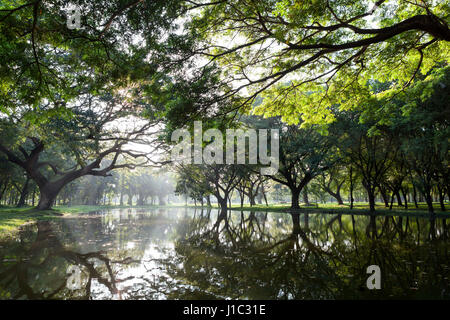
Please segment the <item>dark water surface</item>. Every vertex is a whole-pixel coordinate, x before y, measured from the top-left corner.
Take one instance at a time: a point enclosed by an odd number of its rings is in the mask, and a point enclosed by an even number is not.
[[[0,244],[0,299],[273,299],[450,299],[450,247],[448,222],[441,218],[395,217],[306,213],[293,215],[286,213],[244,212],[232,211],[224,215],[212,210],[174,209],[120,209],[98,212],[52,221],[43,221],[23,229],[15,239]],[[369,276],[366,272],[368,265],[379,265],[381,272],[381,290],[369,290],[365,283]]]

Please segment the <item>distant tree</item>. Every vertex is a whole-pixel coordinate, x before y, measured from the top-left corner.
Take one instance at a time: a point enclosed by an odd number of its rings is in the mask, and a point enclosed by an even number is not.
[[[316,180],[317,180],[323,190],[336,199],[339,205],[344,205],[343,200],[341,195],[341,191],[342,187],[347,180],[344,174],[343,168],[339,166],[335,166],[317,176]]]
[[[278,173],[273,176],[269,176],[272,180],[288,187],[292,195],[291,202],[291,208],[295,209],[299,208],[299,200],[300,194],[306,185],[315,177],[330,169],[338,160],[334,151],[335,143],[335,138],[333,134],[326,135],[322,135],[313,128],[301,128],[296,125],[282,125],[279,123],[280,129],[280,144],[279,159],[280,165]]]

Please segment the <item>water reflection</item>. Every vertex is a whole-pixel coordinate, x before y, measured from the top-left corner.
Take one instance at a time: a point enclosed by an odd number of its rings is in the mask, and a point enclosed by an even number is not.
[[[21,231],[15,240],[0,244],[0,299],[281,299],[303,299],[450,298],[448,226],[445,219],[408,217],[313,214],[297,214],[254,212],[226,212],[180,209],[143,211],[126,209],[92,213],[75,218],[64,218],[57,221],[42,221]],[[366,286],[366,267],[373,264],[379,265],[382,273],[382,290],[368,290]]]

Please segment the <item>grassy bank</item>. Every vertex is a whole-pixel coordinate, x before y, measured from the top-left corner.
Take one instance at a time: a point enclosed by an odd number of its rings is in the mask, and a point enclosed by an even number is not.
[[[89,206],[85,205],[75,206],[55,206],[52,210],[38,211],[28,207],[23,208],[7,207],[0,207],[0,240],[9,237],[19,230],[20,226],[42,220],[58,219],[62,216],[69,216],[99,210],[125,208],[175,208],[179,207],[204,208],[199,206],[179,204],[171,204],[164,206]],[[411,214],[429,216],[425,203],[420,203],[418,208],[411,206],[406,210],[402,207],[394,206],[392,210],[387,209],[381,204],[377,204],[376,211],[377,215],[400,215]],[[320,204],[307,206],[301,205],[300,212],[334,213],[340,213],[349,212],[349,205],[338,205],[335,203]],[[228,209],[232,210],[284,212],[291,212],[289,204],[256,205],[251,207],[247,205],[241,208],[239,204],[234,204]],[[351,212],[355,214],[366,214],[370,211],[367,203],[356,203],[353,210]],[[439,204],[434,204],[436,214],[450,216],[450,211],[441,212]],[[450,203],[446,203],[447,209]],[[217,209],[217,206],[212,207]]]
[[[242,207],[239,205],[232,205],[230,210],[268,211],[277,212],[302,212],[333,213],[346,213],[351,212],[355,214],[365,214],[369,213],[369,203],[356,203],[351,211],[349,204],[340,205],[333,203],[327,203],[323,204],[313,204],[308,206],[300,204],[300,209],[294,211],[290,209],[290,205],[286,204],[272,204],[268,206],[259,204],[251,207],[247,206]],[[426,203],[419,203],[417,208],[409,206],[408,209],[396,205],[390,210],[380,203],[376,205],[376,215],[412,215],[410,214],[430,216]],[[448,215],[450,218],[450,213],[448,210],[449,203],[446,203],[447,211],[442,212],[438,203],[434,203],[433,207],[436,215]]]
[[[58,218],[89,212],[108,209],[131,208],[153,208],[176,207],[184,207],[184,205],[178,204],[174,204],[166,206],[160,206],[156,205],[150,206],[123,206],[113,205],[93,206],[89,205],[69,206],[56,206],[51,210],[42,210],[38,211],[31,207],[27,207],[19,208],[7,206],[0,206],[0,240],[7,238],[11,236],[18,231],[20,226],[42,220],[58,219]]]
[[[0,207],[0,240],[4,239],[9,237],[18,231],[19,227],[29,223],[33,223],[40,220],[44,220],[57,219],[64,216],[104,209],[108,208],[108,206],[57,206],[50,210],[36,210],[30,207],[17,208],[13,207]]]

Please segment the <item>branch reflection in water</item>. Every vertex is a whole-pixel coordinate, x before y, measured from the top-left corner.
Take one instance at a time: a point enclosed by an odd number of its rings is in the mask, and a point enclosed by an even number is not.
[[[372,216],[341,214],[246,212],[174,208],[170,209],[126,209],[97,212],[51,221],[41,221],[34,225],[25,227],[14,239],[0,244],[0,299],[287,299],[333,299],[450,298],[449,233],[446,219],[409,216]],[[382,290],[368,290],[366,286],[366,267],[377,264],[381,270]],[[79,268],[79,286],[74,289],[67,285],[71,266]]]

